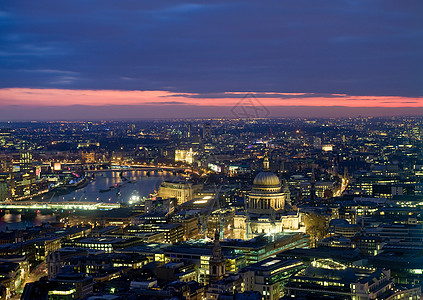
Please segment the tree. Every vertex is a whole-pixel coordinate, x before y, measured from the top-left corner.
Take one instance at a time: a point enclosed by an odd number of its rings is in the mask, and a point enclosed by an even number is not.
[[[310,237],[312,244],[312,246],[316,247],[316,242],[321,239],[326,235],[327,227],[326,221],[324,217],[315,213],[307,213],[305,216],[304,222],[306,229],[306,233],[311,236]]]

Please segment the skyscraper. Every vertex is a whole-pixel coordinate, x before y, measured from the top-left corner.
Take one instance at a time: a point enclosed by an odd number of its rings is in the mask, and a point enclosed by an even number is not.
[[[205,123],[203,126],[203,140],[206,142],[211,140],[211,124],[209,123]]]

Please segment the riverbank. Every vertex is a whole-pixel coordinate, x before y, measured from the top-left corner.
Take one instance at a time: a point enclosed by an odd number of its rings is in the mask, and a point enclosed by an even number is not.
[[[32,200],[45,200],[49,198],[50,197],[67,195],[75,191],[86,187],[95,180],[91,178],[84,177],[81,181],[74,185],[68,185],[54,188],[45,193],[23,199],[23,200],[27,200],[32,198]]]

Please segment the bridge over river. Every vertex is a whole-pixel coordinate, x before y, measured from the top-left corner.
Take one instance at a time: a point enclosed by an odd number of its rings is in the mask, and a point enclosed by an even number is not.
[[[84,171],[88,174],[92,174],[106,172],[117,172],[136,171],[166,171],[175,172],[187,170],[187,168],[180,167],[166,166],[154,166],[136,165],[132,165],[130,166],[111,166],[111,168],[105,169],[86,170]]]
[[[11,210],[50,210],[54,211],[61,210],[108,210],[121,207],[119,203],[88,202],[84,201],[80,201],[52,202],[48,203],[46,202],[23,201],[19,202],[0,202],[0,209]]]

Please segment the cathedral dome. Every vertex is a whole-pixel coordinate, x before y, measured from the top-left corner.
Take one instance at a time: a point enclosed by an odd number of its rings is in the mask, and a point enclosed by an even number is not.
[[[279,187],[281,186],[279,178],[272,172],[260,172],[255,178],[253,182],[254,187],[255,186],[264,187]]]

